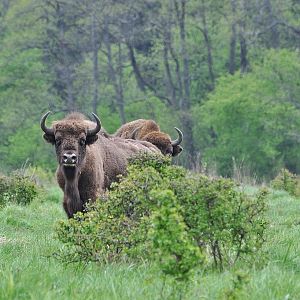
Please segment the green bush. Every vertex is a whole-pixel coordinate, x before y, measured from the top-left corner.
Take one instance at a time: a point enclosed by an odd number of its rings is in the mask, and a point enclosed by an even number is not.
[[[161,191],[153,191],[153,197],[160,200],[157,208],[153,213],[151,222],[152,224],[149,234],[153,247],[153,251],[160,264],[160,267],[164,275],[170,275],[176,279],[182,281],[188,281],[191,270],[198,264],[201,263],[204,259],[200,250],[193,238],[189,233],[188,229],[180,212],[181,208],[178,204],[173,191],[169,190],[165,190]]]
[[[161,156],[141,155],[130,163],[127,176],[121,177],[120,182],[113,185],[111,191],[104,197],[94,203],[89,205],[85,214],[77,213],[73,219],[59,222],[56,230],[58,237],[65,245],[60,253],[65,259],[75,261],[117,261],[121,259],[139,260],[144,259],[153,260],[153,258],[161,256],[161,266],[163,272],[172,274],[178,278],[182,278],[189,273],[193,266],[203,262],[204,256],[212,263],[221,268],[226,265],[231,265],[240,259],[257,253],[263,243],[266,224],[264,217],[266,192],[262,191],[257,195],[250,197],[241,192],[232,180],[224,179],[213,179],[197,174],[192,174],[180,167],[172,166],[169,159]]]
[[[290,195],[295,196],[299,196],[300,194],[299,184],[299,180],[297,177],[297,175],[293,174],[286,169],[281,169],[278,175],[271,182],[271,187],[277,190],[283,190],[287,191]]]
[[[218,178],[212,179],[202,175],[194,175],[189,178],[182,179],[173,183],[173,188],[180,204],[183,208],[182,214],[187,225],[191,233],[200,247],[204,247],[209,249],[209,257],[213,259],[214,264],[222,269],[224,265],[232,265],[240,258],[254,254],[260,249],[264,241],[264,235],[266,224],[264,213],[265,212],[267,191],[263,189],[257,194],[251,197],[240,191],[237,185],[231,179]]]
[[[2,175],[0,175],[0,207],[4,205],[7,201],[7,193],[6,195],[9,186],[8,179],[6,176]]]
[[[36,184],[32,181],[30,177],[16,173],[9,176],[0,176],[0,205],[4,205],[9,202],[20,204],[24,204],[22,205],[28,204],[37,196],[38,192],[38,188]]]

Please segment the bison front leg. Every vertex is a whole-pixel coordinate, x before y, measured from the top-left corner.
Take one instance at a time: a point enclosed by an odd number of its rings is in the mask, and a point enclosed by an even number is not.
[[[70,204],[66,202],[63,202],[63,207],[68,217],[69,218],[73,218],[75,213],[84,211],[84,206],[82,205],[79,207],[73,208],[75,207],[70,207]]]
[[[72,218],[73,217],[73,213],[72,215],[71,211],[69,211],[69,208],[66,201],[64,199],[63,203],[63,207],[68,217],[68,218]]]

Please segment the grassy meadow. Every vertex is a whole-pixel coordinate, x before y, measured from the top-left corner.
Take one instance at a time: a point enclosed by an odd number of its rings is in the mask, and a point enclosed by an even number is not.
[[[198,1],[177,0],[75,1],[47,0],[0,0],[0,287],[0,300],[20,299],[97,300],[200,299],[215,300],[300,300],[300,0]],[[112,189],[105,202],[97,202],[102,213],[91,219],[86,213],[74,226],[67,227],[61,236],[67,240],[78,232],[72,228],[85,227],[71,246],[95,246],[94,258],[108,259],[130,248],[151,255],[148,263],[146,256],[139,256],[133,264],[121,259],[116,263],[71,263],[57,257],[66,250],[69,243],[57,238],[59,221],[67,218],[62,206],[62,193],[52,175],[58,164],[54,154],[60,142],[56,135],[55,147],[42,138],[41,117],[51,109],[46,126],[65,117],[70,112],[78,111],[88,118],[92,112],[98,116],[105,131],[114,135],[120,126],[137,119],[150,119],[156,122],[162,133],[167,133],[173,141],[177,138],[176,127],[184,133],[182,154],[173,158],[174,165],[168,166],[161,162],[135,167],[119,189]],[[243,182],[245,192],[254,195],[259,189],[256,182],[270,182],[270,192],[251,197],[239,194],[238,182]],[[226,255],[236,261],[235,266],[221,271],[212,265],[222,265]],[[114,154],[112,149],[103,156],[103,161],[109,169]],[[146,140],[157,131],[142,136],[140,126],[132,137]],[[263,244],[263,250],[251,260],[237,259],[258,252]],[[184,286],[180,272],[190,280],[188,286]],[[204,178],[203,173],[218,178],[214,182]],[[265,201],[267,201],[267,227],[264,217]],[[161,275],[163,271],[174,278],[167,280]],[[117,151],[116,162],[122,159],[122,151]],[[143,244],[151,228],[153,236]],[[212,264],[198,267],[206,259]],[[91,252],[82,247],[83,256]],[[80,147],[86,148],[81,137]],[[70,255],[73,260],[78,252]],[[111,179],[108,171],[105,179]]]
[[[42,198],[47,200],[36,199],[27,206],[9,204],[0,209],[0,299],[6,300],[11,299],[174,299],[174,287],[170,282],[166,282],[159,276],[155,267],[146,264],[137,265],[123,264],[101,265],[93,263],[87,265],[73,264],[65,264],[53,257],[53,253],[62,245],[55,238],[54,228],[57,221],[65,218],[60,200],[61,194],[56,188],[52,188],[47,195]],[[299,229],[300,221],[300,200],[289,196],[285,191],[271,192],[268,203],[268,211],[269,227],[267,235],[268,240],[265,245],[267,253],[264,262],[250,267],[241,265],[237,266],[233,269],[221,272],[209,270],[198,270],[183,297],[187,299],[300,299],[300,233]]]

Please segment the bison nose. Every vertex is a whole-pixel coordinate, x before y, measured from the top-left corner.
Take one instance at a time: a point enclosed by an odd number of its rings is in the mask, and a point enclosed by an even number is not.
[[[73,153],[69,154],[71,153],[64,153],[63,156],[63,163],[66,164],[75,164],[77,162],[77,158],[76,154]]]

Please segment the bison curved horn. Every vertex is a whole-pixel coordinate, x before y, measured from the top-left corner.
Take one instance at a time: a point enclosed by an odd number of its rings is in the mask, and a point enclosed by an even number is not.
[[[93,129],[88,129],[87,132],[87,136],[92,136],[97,134],[101,129],[101,123],[99,118],[96,114],[92,113],[93,116],[96,121],[97,124],[95,128]]]
[[[178,138],[176,140],[172,141],[171,142],[171,143],[173,147],[176,146],[177,146],[182,142],[183,138],[183,133],[176,127],[174,127],[178,134]]]
[[[46,127],[45,122],[48,116],[51,112],[52,111],[48,111],[47,113],[42,116],[40,123],[41,128],[46,134],[50,135],[54,135],[54,130],[51,128]]]
[[[137,136],[137,135],[142,127],[143,126],[140,126],[135,129],[134,130],[132,133],[131,138],[133,139],[138,139],[136,138]]]

